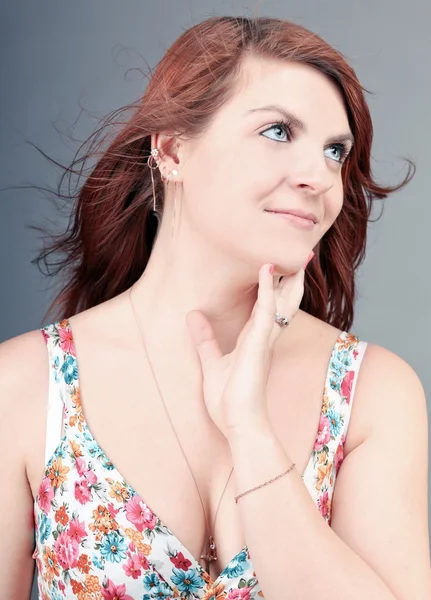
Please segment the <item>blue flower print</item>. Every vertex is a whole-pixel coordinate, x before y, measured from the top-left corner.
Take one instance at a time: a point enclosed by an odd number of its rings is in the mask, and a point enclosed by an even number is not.
[[[110,462],[110,461],[106,455],[104,454],[102,457],[102,464],[105,469],[109,470],[113,470],[114,468],[114,466],[112,462]]]
[[[352,358],[351,353],[350,353],[346,350],[345,350],[341,353],[340,354],[340,360],[343,364],[345,368],[346,372],[352,363]]]
[[[106,535],[101,546],[100,551],[105,559],[111,562],[119,562],[126,559],[127,553],[126,555],[127,547],[124,538],[114,531]]]
[[[153,590],[158,586],[160,582],[160,578],[158,576],[155,572],[150,572],[144,576],[143,582],[145,589],[151,592],[151,596],[147,596],[152,598],[154,597]]]
[[[45,543],[49,536],[52,530],[52,524],[51,520],[47,518],[46,514],[43,513],[42,516],[39,527],[39,530],[40,540],[42,544]]]
[[[172,590],[165,581],[161,581],[158,577],[153,582],[150,594],[144,594],[141,600],[155,600],[153,599],[161,600],[168,599],[172,598]]]
[[[247,559],[247,550],[243,549],[225,568],[221,575],[227,575],[228,578],[234,578],[239,576],[243,574],[245,570],[249,568],[249,563]]]
[[[93,565],[97,567],[99,569],[104,569],[104,565],[105,561],[103,559],[101,560],[99,555],[95,554],[93,554],[92,557],[92,561]]]
[[[331,437],[334,438],[340,434],[341,430],[341,426],[342,424],[340,415],[337,411],[333,409],[329,409],[327,412],[327,417],[330,423]]]
[[[64,459],[66,456],[66,451],[64,447],[65,446],[58,446],[58,448],[56,450],[56,457]]]
[[[195,569],[189,569],[185,572],[183,569],[173,568],[172,573],[171,579],[173,583],[177,586],[180,592],[186,592],[189,594],[193,594],[198,592],[203,586],[203,581],[201,577],[197,573]]]
[[[337,376],[342,377],[344,374],[345,369],[340,358],[340,353],[337,353],[333,358],[331,361],[330,365],[330,369],[336,377]]]
[[[91,457],[94,458],[102,454],[102,451],[98,443],[94,440],[93,440],[88,443],[87,448],[88,451]]]
[[[69,385],[73,383],[74,380],[77,380],[78,375],[77,364],[76,360],[72,355],[67,355],[61,367],[61,370],[63,374],[65,382]]]

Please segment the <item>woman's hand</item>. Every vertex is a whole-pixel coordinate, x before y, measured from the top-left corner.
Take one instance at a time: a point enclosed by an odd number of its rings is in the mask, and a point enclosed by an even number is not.
[[[227,439],[234,430],[269,422],[266,401],[266,388],[275,342],[284,329],[275,320],[276,311],[291,322],[299,308],[304,292],[304,276],[306,265],[296,273],[282,278],[273,276],[269,270],[270,265],[266,264],[259,270],[258,296],[249,320],[239,335],[235,349],[230,353],[223,356],[211,325],[202,312],[195,310],[189,312],[186,317],[187,326],[200,358],[203,375],[203,391],[207,409],[213,421]]]

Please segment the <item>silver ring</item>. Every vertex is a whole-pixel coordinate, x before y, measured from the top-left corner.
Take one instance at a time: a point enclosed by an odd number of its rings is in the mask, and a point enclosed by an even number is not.
[[[285,327],[289,325],[289,321],[284,317],[278,313],[276,313],[275,320],[279,325],[281,327]]]

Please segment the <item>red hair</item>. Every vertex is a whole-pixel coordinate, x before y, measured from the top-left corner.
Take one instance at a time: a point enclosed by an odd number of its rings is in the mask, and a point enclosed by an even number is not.
[[[43,262],[49,275],[65,274],[65,283],[47,311],[45,319],[55,308],[54,319],[65,318],[114,297],[129,288],[145,270],[158,227],[158,220],[152,212],[152,190],[148,159],[150,155],[151,133],[173,131],[191,138],[200,136],[209,125],[215,113],[235,91],[244,57],[249,55],[310,65],[322,72],[336,84],[343,97],[355,144],[352,152],[342,167],[344,202],[339,216],[315,249],[316,255],[306,271],[305,288],[300,309],[343,330],[349,329],[353,324],[355,292],[355,272],[365,256],[368,223],[374,199],[383,199],[409,182],[417,169],[410,159],[407,177],[395,187],[382,187],[373,180],[370,164],[373,127],[363,88],[343,55],[315,34],[301,26],[285,20],[262,17],[212,17],[185,31],[171,46],[158,64],[141,101],[111,113],[81,147],[88,143],[90,150],[78,159],[79,150],[61,177],[56,196],[76,200],[65,232],[49,236],[49,241],[34,261],[40,267]],[[65,196],[59,192],[66,175],[83,174],[75,168],[97,154],[99,158],[77,193]],[[163,204],[163,185],[158,170],[154,172],[158,204]],[[111,132],[117,124],[122,126],[104,150],[105,132]],[[128,119],[118,120],[117,116],[129,110],[133,112]]]

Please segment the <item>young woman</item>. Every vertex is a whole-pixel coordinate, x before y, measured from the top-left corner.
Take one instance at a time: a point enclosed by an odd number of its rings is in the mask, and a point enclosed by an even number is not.
[[[427,415],[423,388],[414,370],[399,357],[352,334],[356,269],[364,258],[367,221],[374,201],[407,184],[412,174],[396,187],[381,187],[373,180],[370,167],[372,125],[360,82],[340,53],[305,28],[276,18],[211,18],[183,33],[160,61],[141,101],[100,157],[79,192],[70,228],[41,253],[40,260],[51,260],[67,275],[49,325],[4,342],[0,348],[2,480],[6,488],[0,498],[0,578],[5,599],[28,598],[35,563],[40,599],[145,598],[296,600],[300,598],[424,600],[431,595],[427,509]]]

